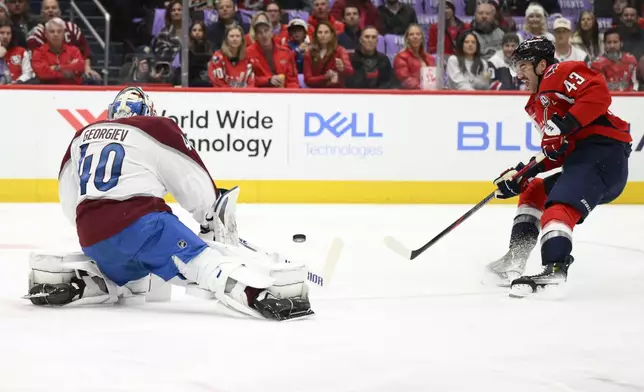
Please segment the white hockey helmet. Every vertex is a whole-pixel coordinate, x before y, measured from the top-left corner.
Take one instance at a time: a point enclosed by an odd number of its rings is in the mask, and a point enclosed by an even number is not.
[[[126,87],[118,93],[113,102],[108,107],[108,119],[110,120],[138,116],[156,116],[156,112],[154,108],[154,103],[142,89],[138,87]]]

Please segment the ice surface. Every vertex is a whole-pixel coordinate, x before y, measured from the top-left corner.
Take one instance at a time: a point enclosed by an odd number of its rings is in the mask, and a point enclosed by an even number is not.
[[[489,205],[413,262],[402,259],[382,245],[382,238],[391,234],[411,247],[418,247],[466,211],[470,206],[379,206],[239,205],[240,234],[249,241],[278,250],[317,267],[334,235],[345,239],[344,249],[328,288],[313,287],[312,301],[317,318],[282,324],[233,316],[214,302],[189,297],[176,288],[172,303],[158,303],[137,307],[106,307],[63,309],[39,308],[20,298],[27,291],[27,256],[34,249],[77,249],[74,232],[55,204],[3,204],[0,213],[0,391],[134,391],[138,392],[269,391],[522,391],[644,391],[644,206],[601,206],[575,232],[574,261],[564,299],[510,299],[507,290],[480,284],[483,264],[504,254],[514,211],[513,207]],[[529,261],[529,272],[540,269],[537,250]],[[308,242],[299,244],[291,242],[293,233],[306,233]],[[186,213],[177,211],[183,220],[196,229]]]

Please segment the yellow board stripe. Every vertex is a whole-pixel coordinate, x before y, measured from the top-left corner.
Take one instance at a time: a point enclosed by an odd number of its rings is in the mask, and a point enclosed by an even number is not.
[[[490,182],[425,182],[403,181],[310,181],[288,180],[242,180],[238,181],[217,181],[218,187],[227,188],[237,185],[241,187],[240,202],[251,203],[375,203],[379,204],[392,203],[406,204],[412,203],[459,204],[474,204],[484,198],[493,188]],[[0,202],[58,202],[58,187],[57,180],[45,179],[0,179]],[[623,193],[614,203],[627,204],[644,204],[644,182],[630,182]],[[497,203],[516,204],[516,198],[508,201],[493,201]],[[172,198],[168,196],[167,201],[174,202]]]

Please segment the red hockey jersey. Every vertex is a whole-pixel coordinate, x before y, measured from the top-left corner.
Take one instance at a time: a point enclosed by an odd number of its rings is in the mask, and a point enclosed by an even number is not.
[[[607,82],[610,91],[634,91],[634,82],[638,63],[635,57],[628,53],[622,53],[620,58],[617,62],[610,59],[605,56],[601,56],[591,63],[591,69],[603,74]]]
[[[255,87],[254,76],[252,72],[252,64],[248,57],[233,64],[221,51],[215,51],[208,66],[208,72],[209,78],[214,87]]]
[[[588,68],[584,62],[576,61],[571,61],[554,64],[547,68],[539,85],[537,93],[532,94],[526,106],[526,111],[534,121],[539,130],[543,135],[543,128],[555,113],[562,117],[567,115],[574,117],[581,128],[572,131],[565,139],[571,144],[566,154],[556,162],[546,160],[546,169],[550,170],[562,165],[567,155],[574,150],[575,143],[592,135],[600,135],[624,142],[632,142],[629,124],[609,111],[609,107],[612,101],[605,78],[599,73]]]

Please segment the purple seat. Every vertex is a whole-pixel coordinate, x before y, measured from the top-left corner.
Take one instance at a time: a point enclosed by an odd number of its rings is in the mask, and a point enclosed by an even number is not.
[[[612,27],[613,22],[611,18],[597,18],[598,23],[600,31],[604,31]]]
[[[181,68],[181,63],[180,54],[177,54],[174,58],[172,63],[171,65],[173,69],[177,69]]]
[[[160,9],[155,9],[154,19],[151,34],[152,32],[152,36],[156,36],[163,28],[165,24],[165,9],[159,8]]]
[[[384,5],[384,0],[371,0],[371,1],[374,5],[376,8],[382,5]]]
[[[378,40],[376,50],[381,53],[385,53],[386,51],[385,39],[384,36],[380,35],[378,35]]]
[[[288,16],[288,20],[290,21],[290,20],[298,18],[303,20],[307,22],[308,23],[309,14],[307,11],[299,10],[285,10]]]
[[[420,0],[424,2],[424,13],[434,15],[438,13],[438,0]]]
[[[218,14],[215,10],[209,9],[207,9],[203,11],[204,15],[204,22],[206,26],[208,26],[217,22],[218,20]]]
[[[465,0],[454,0],[455,11],[455,15],[460,16],[466,15],[465,14]]]
[[[426,0],[416,0],[412,5],[417,15],[423,14],[425,12],[424,7],[424,1]]]
[[[304,80],[304,75],[302,74],[298,74],[298,83],[300,88],[308,88]]]
[[[239,10],[240,15],[241,13],[242,22],[245,23],[250,24],[252,20],[252,18],[256,12],[257,11],[254,11],[242,9],[243,10]]]
[[[388,57],[390,62],[392,65],[392,67],[394,63],[394,59],[396,55],[397,54],[387,54],[387,58]]]

